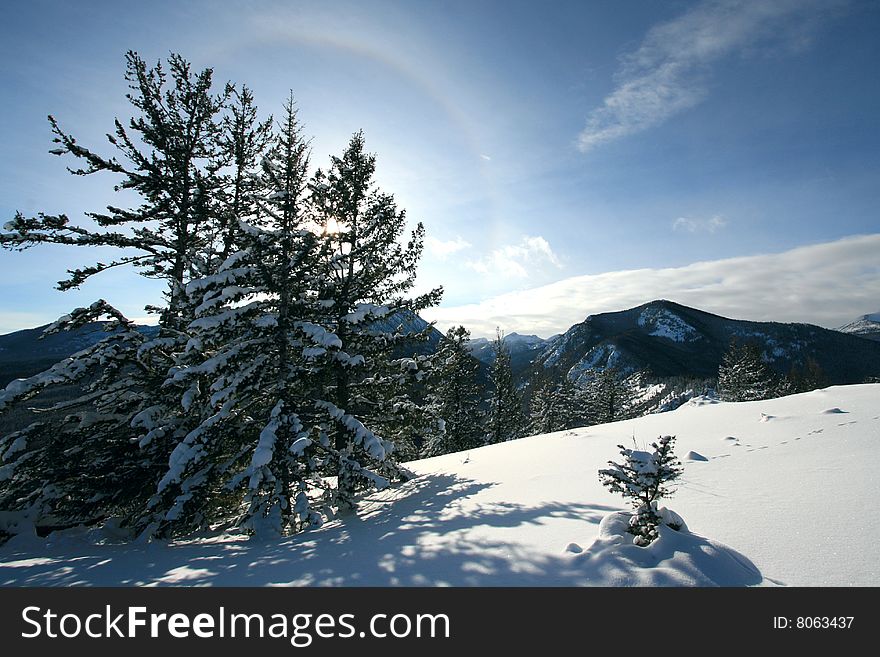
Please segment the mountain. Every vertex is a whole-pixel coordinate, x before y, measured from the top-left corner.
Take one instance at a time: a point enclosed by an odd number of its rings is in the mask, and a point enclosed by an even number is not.
[[[16,378],[25,378],[38,373],[65,358],[94,344],[107,335],[107,322],[93,322],[73,331],[63,331],[40,338],[48,325],[18,331],[0,336],[0,388]],[[159,331],[157,326],[141,326],[137,329],[148,335]]]
[[[812,325],[746,321],[730,319],[660,299],[628,310],[590,316],[548,344],[523,377],[535,380],[565,376],[576,382],[585,379],[590,369],[613,366],[625,371],[649,370],[654,377],[715,378],[722,358],[734,338],[741,342],[753,342],[759,345],[768,364],[780,373],[787,373],[795,366],[803,366],[810,358],[818,364],[831,384],[861,383],[870,377],[880,376],[880,344],[858,337]]]
[[[838,328],[838,331],[877,341],[880,341],[880,313],[874,313],[861,316],[854,321]]]
[[[511,366],[515,376],[528,367],[543,351],[549,341],[534,335],[522,335],[514,332],[504,336],[504,342],[511,356]],[[485,338],[476,338],[469,342],[471,353],[475,358],[486,365],[491,365],[495,358],[492,345],[493,341]]]
[[[382,319],[374,320],[371,324],[372,328],[385,332],[393,332],[399,329],[403,335],[410,335],[424,332],[430,324],[417,314],[409,310],[401,310]],[[416,351],[423,354],[434,353],[443,337],[442,333],[432,326],[428,332],[427,342],[417,345]],[[411,350],[404,346],[397,349],[400,356],[411,355]]]

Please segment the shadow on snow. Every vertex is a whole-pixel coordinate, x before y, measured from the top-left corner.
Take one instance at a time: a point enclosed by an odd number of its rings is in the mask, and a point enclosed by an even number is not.
[[[598,574],[594,565],[585,568],[585,560],[560,551],[560,555],[536,554],[513,541],[507,542],[487,537],[499,534],[490,528],[517,528],[558,517],[598,524],[608,512],[620,510],[605,505],[549,502],[528,506],[507,502],[477,503],[468,499],[495,484],[475,482],[450,474],[423,476],[389,490],[364,498],[358,513],[346,514],[318,529],[285,538],[145,544],[93,544],[81,539],[63,537],[48,544],[9,545],[0,549],[0,586],[154,586],[158,585],[229,586],[299,585],[316,586],[573,586],[590,584]]]

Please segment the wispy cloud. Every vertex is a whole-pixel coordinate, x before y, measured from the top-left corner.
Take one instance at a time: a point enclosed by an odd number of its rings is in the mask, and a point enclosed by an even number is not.
[[[428,236],[424,239],[425,247],[429,253],[440,259],[445,259],[452,254],[471,247],[471,244],[459,236],[451,240],[443,241],[432,236]]]
[[[790,49],[802,49],[809,44],[812,32],[820,25],[825,10],[842,5],[842,0],[706,0],[675,19],[657,25],[650,29],[638,49],[624,56],[616,78],[616,87],[589,116],[577,142],[581,151],[586,152],[601,144],[654,127],[676,114],[700,103],[708,93],[706,81],[710,67],[719,60],[766,44],[777,44]]]
[[[880,250],[880,233],[798,248],[778,254],[743,257],[698,263],[676,268],[630,270],[574,277],[529,290],[496,296],[480,303],[425,311],[426,319],[436,320],[441,329],[463,323],[476,336],[492,336],[497,325],[508,331],[535,333],[546,337],[563,331],[591,314],[625,309],[656,299],[663,298],[733,318],[766,321],[807,322],[829,327],[839,326],[865,313],[876,311],[880,297],[880,269],[877,264],[877,254]]]
[[[490,155],[480,153],[480,158],[484,160],[485,161],[491,161],[492,159]]]
[[[528,278],[534,269],[543,268],[549,265],[558,268],[562,266],[558,257],[554,252],[546,239],[540,236],[523,236],[519,243],[503,245],[480,259],[470,261],[466,264],[476,272],[487,275],[492,274],[515,278]]]
[[[692,233],[703,232],[714,233],[721,229],[725,228],[728,224],[727,220],[720,215],[716,215],[708,218],[697,218],[677,217],[672,224],[673,231],[682,231]]]

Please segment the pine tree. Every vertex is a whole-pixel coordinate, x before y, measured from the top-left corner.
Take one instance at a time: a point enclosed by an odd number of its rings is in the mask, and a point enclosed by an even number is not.
[[[523,414],[521,397],[513,382],[513,378],[510,354],[504,342],[504,334],[498,329],[493,344],[494,359],[490,369],[490,378],[492,389],[492,394],[489,401],[489,409],[487,442],[491,444],[503,442],[519,438],[525,433],[526,420]]]
[[[63,419],[45,422],[38,419],[22,429],[0,438],[0,509],[23,512],[38,526],[47,523],[55,527],[96,523],[111,515],[124,517],[152,491],[160,466],[156,452],[132,440],[131,420],[164,400],[150,397],[149,392],[160,392],[158,380],[164,380],[164,372],[155,370],[154,361],[161,368],[167,359],[156,356],[156,340],[149,338],[113,307],[102,300],[88,307],[76,309],[52,324],[44,331],[45,335],[79,328],[99,319],[110,317],[105,326],[107,337],[29,379],[13,381],[0,394],[0,412],[5,412],[26,402],[47,388],[64,385],[78,386],[81,392],[77,397],[58,403],[50,409],[55,415],[63,413]],[[166,415],[163,430],[172,434],[183,420]]]
[[[474,449],[482,445],[485,434],[480,406],[481,393],[477,378],[480,364],[470,353],[468,346],[471,334],[464,326],[449,328],[434,359],[435,365],[431,380],[432,388],[429,398],[434,414],[442,420],[442,431],[438,431],[426,445],[423,451],[426,456],[431,456]]]
[[[827,378],[819,363],[813,357],[808,357],[802,365],[793,366],[787,380],[790,393],[796,393],[807,392],[825,387],[829,384]]]
[[[178,55],[169,56],[170,81],[161,63],[150,69],[136,53],[128,52],[126,78],[132,90],[127,97],[136,112],[126,128],[118,119],[108,139],[120,157],[105,157],[79,144],[51,115],[49,119],[57,146],[51,153],[72,156],[83,163],[69,171],[78,176],[107,173],[120,177],[114,189],[137,193],[142,204],[129,210],[110,205],[105,212],[87,213],[98,229],[78,225],[62,214],[26,218],[18,212],[0,237],[1,246],[15,251],[46,243],[91,247],[104,246],[120,249],[118,258],[73,270],[57,287],[62,290],[77,288],[92,276],[111,268],[132,264],[143,276],[165,280],[167,287],[158,336],[139,331],[116,308],[102,300],[58,320],[49,331],[73,329],[93,321],[110,318],[108,338],[27,381],[15,383],[0,395],[0,407],[21,403],[49,385],[80,384],[85,394],[59,405],[69,414],[60,427],[34,423],[13,440],[17,450],[3,452],[6,484],[2,492],[4,508],[28,508],[35,520],[48,516],[68,522],[96,520],[114,513],[131,520],[155,484],[174,446],[191,428],[192,421],[182,410],[176,389],[164,385],[168,371],[179,364],[189,338],[184,330],[194,312],[185,290],[189,281],[203,272],[209,260],[222,162],[216,141],[219,117],[232,88],[213,94],[211,69],[193,75],[189,64]],[[59,466],[59,455],[65,455],[65,465]]]
[[[412,288],[423,246],[424,228],[419,222],[405,244],[399,241],[406,227],[405,211],[399,210],[392,196],[382,192],[374,185],[375,156],[367,153],[362,132],[355,134],[341,157],[332,157],[329,169],[317,171],[310,186],[317,225],[329,247],[324,266],[329,282],[323,298],[328,300],[324,320],[341,342],[341,351],[322,380],[326,394],[323,405],[332,423],[331,442],[338,455],[336,470],[338,477],[337,502],[340,507],[354,506],[353,496],[358,487],[385,483],[383,476],[402,477],[393,457],[393,439],[412,440],[409,427],[426,425],[420,418],[423,409],[410,395],[410,385],[424,379],[432,361],[416,354],[397,358],[394,349],[411,342],[415,336],[405,334],[404,317],[437,303],[443,290],[437,289],[410,299],[406,296]],[[396,317],[402,319],[388,330],[380,322]]]
[[[15,217],[0,240],[5,248],[18,250],[42,243],[118,247],[123,254],[115,260],[75,270],[59,286],[66,290],[109,268],[129,264],[168,285],[157,332],[140,330],[109,303],[100,301],[60,319],[48,331],[72,329],[107,318],[108,337],[32,379],[12,383],[0,395],[0,412],[32,397],[50,385],[81,385],[84,394],[55,408],[69,413],[60,426],[37,422],[0,440],[0,507],[26,511],[36,521],[50,517],[61,523],[95,522],[114,514],[146,536],[168,536],[216,526],[287,532],[318,523],[322,515],[353,505],[355,491],[407,475],[397,462],[394,441],[419,447],[440,425],[423,401],[433,361],[418,345],[432,327],[413,335],[405,319],[440,300],[441,289],[410,298],[425,229],[418,223],[405,244],[399,241],[407,225],[404,212],[374,185],[375,157],[364,152],[363,135],[357,133],[341,158],[332,158],[330,168],[308,177],[308,153],[290,100],[276,135],[260,120],[249,91],[212,93],[210,68],[195,76],[179,55],[169,57],[170,76],[129,52],[127,74],[136,116],[108,137],[123,157],[107,159],[79,145],[51,119],[59,154],[70,154],[86,163],[73,174],[114,173],[123,178],[118,187],[141,195],[139,207],[90,214],[98,230],[77,226],[65,216]]]
[[[563,378],[561,382],[555,383],[550,379],[534,393],[530,405],[530,415],[529,434],[534,435],[548,433],[573,428],[581,425],[581,415],[579,408],[578,392],[569,379]]]
[[[291,97],[285,105],[280,130],[262,163],[262,174],[235,202],[239,210],[251,207],[250,223],[238,216],[233,243],[237,248],[214,273],[188,284],[187,293],[198,298],[197,317],[190,325],[190,364],[176,368],[171,380],[185,391],[183,404],[192,416],[197,414],[202,421],[177,445],[150,505],[150,515],[141,521],[154,534],[200,529],[213,520],[219,498],[236,510],[237,492],[244,486],[243,510],[230,522],[249,531],[283,533],[319,523],[319,513],[311,508],[309,490],[322,485],[316,472],[323,430],[316,418],[314,372],[338,355],[339,339],[312,320],[321,314],[322,271],[316,265],[322,257],[320,236],[306,228],[312,223],[308,208],[308,147],[303,140]],[[239,127],[244,140],[251,142],[262,127],[252,118]],[[253,171],[244,170],[241,178],[253,178]]]
[[[41,243],[122,248],[121,257],[70,271],[68,279],[58,283],[58,290],[77,288],[93,275],[114,267],[133,264],[146,277],[167,281],[166,305],[159,322],[164,328],[181,330],[191,313],[184,290],[187,281],[199,272],[209,248],[211,195],[221,185],[217,172],[221,164],[216,138],[219,133],[218,117],[231,93],[231,86],[213,96],[211,68],[194,75],[188,62],[174,53],[168,59],[171,81],[161,63],[150,69],[135,52],[127,53],[126,77],[132,91],[126,97],[138,112],[125,127],[117,118],[114,132],[106,137],[122,158],[105,157],[79,144],[74,137],[63,131],[53,116],[48,117],[58,146],[50,152],[56,155],[71,155],[84,162],[81,167],[68,169],[76,176],[110,173],[121,177],[114,189],[137,192],[143,203],[132,210],[109,205],[105,212],[86,213],[102,231],[73,224],[65,214],[26,218],[18,212],[0,239],[5,248],[22,249]]]
[[[239,240],[239,222],[243,220],[252,225],[260,225],[261,217],[258,200],[266,196],[271,180],[267,180],[265,175],[259,175],[259,168],[273,140],[271,116],[262,122],[258,120],[258,112],[251,90],[245,86],[233,90],[228,114],[222,119],[218,143],[229,171],[224,176],[224,186],[223,211],[219,212],[218,235],[215,239],[218,260],[221,264],[231,255]],[[293,105],[292,93],[287,103]]]
[[[734,339],[725,355],[719,368],[718,385],[722,400],[737,402],[767,399],[777,395],[779,387],[778,378],[763,360],[760,349],[757,345],[750,343],[740,344]]]
[[[616,367],[606,367],[593,373],[592,380],[588,383],[584,392],[584,402],[587,409],[587,415],[591,424],[600,424],[618,421],[632,417],[634,410],[634,404],[640,379],[638,373],[627,376],[622,374]]]
[[[608,461],[609,468],[599,470],[599,478],[602,485],[632,500],[635,511],[631,518],[629,531],[634,537],[634,543],[645,547],[659,537],[658,530],[662,520],[657,504],[660,498],[669,496],[675,491],[667,485],[678,478],[683,471],[683,467],[673,452],[675,436],[661,436],[657,442],[653,443],[651,452],[618,446],[622,459],[621,463]]]

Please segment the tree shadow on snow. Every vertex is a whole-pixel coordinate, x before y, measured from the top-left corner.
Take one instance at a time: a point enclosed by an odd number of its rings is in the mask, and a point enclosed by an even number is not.
[[[476,503],[472,498],[495,484],[475,482],[452,474],[422,476],[388,491],[368,496],[358,512],[342,516],[321,528],[285,538],[266,540],[105,545],[65,541],[35,549],[8,547],[0,550],[0,586],[154,586],[158,585],[221,586],[303,585],[308,586],[570,586],[591,584],[599,573],[583,558],[590,554],[572,555],[560,551],[559,555],[536,554],[514,541],[499,541],[497,528],[514,529],[559,517],[598,524],[607,513],[619,509],[602,505],[549,502],[528,506],[507,502]]]

